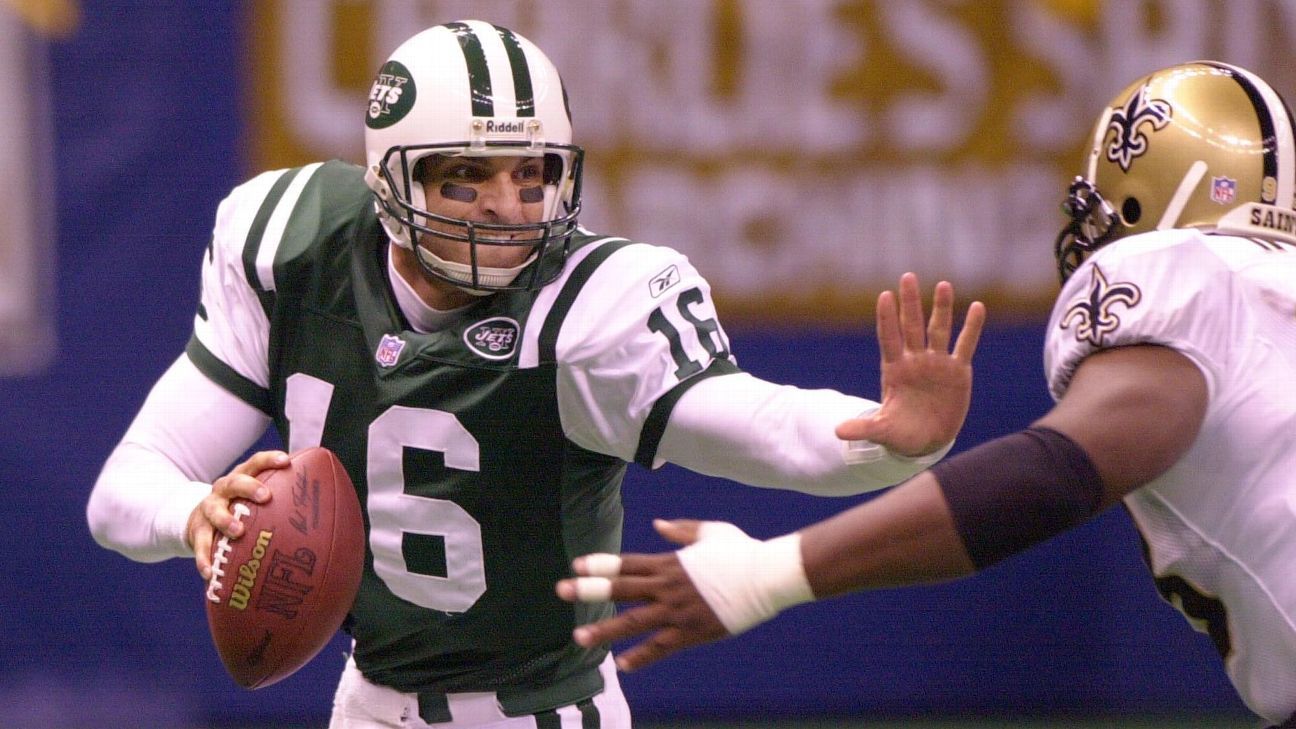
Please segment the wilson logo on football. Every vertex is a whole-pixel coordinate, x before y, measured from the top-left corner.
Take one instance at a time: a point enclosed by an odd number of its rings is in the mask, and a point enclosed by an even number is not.
[[[261,565],[273,536],[273,532],[264,530],[259,533],[253,550],[251,559],[239,566],[237,579],[231,589],[229,601],[229,606],[240,611],[246,609],[252,589],[255,584]]]
[[[505,360],[513,356],[515,351],[520,327],[515,320],[505,317],[494,317],[482,321],[468,328],[463,335],[464,343],[477,355],[490,360]]]

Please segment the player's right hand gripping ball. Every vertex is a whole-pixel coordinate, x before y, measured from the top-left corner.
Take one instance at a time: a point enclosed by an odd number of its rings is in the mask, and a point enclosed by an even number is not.
[[[258,476],[271,490],[271,499],[263,505],[236,498],[231,507],[246,529],[238,539],[220,538],[213,547],[213,569],[206,593],[209,628],[221,659],[234,680],[248,690],[264,687],[286,678],[312,659],[335,635],[356,598],[364,562],[364,529],[357,495],[346,470],[331,451],[317,446],[291,455],[291,467],[266,471]]]

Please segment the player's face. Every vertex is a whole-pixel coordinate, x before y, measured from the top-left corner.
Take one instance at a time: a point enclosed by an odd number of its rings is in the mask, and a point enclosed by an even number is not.
[[[421,171],[428,211],[439,215],[478,223],[509,224],[537,223],[542,219],[544,194],[542,185],[544,166],[542,158],[517,156],[501,157],[448,157],[439,155],[428,159]],[[531,246],[477,245],[478,266],[506,268],[519,265],[533,252]],[[420,243],[445,260],[468,264],[471,259],[468,244],[425,236]],[[535,233],[516,233],[503,239],[533,237]],[[434,221],[426,221],[431,229],[448,229]],[[500,240],[478,232],[478,241]]]

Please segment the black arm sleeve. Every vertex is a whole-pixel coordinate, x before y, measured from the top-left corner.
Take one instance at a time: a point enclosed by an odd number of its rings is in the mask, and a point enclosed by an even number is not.
[[[1099,511],[1103,490],[1101,479],[1085,451],[1067,436],[1049,428],[1033,427],[986,443],[942,461],[929,469],[939,482],[970,558],[980,570],[1083,522]]]

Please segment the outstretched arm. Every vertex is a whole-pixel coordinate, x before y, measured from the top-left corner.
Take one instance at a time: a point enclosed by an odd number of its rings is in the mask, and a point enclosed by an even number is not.
[[[1016,434],[985,444],[943,462],[940,481],[930,470],[873,500],[792,534],[766,541],[751,539],[731,525],[682,521],[656,523],[663,536],[686,547],[676,552],[654,555],[594,555],[576,559],[572,568],[580,577],[559,582],[557,593],[566,600],[642,602],[612,618],[577,628],[573,638],[586,647],[642,634],[649,637],[620,656],[617,664],[625,671],[641,667],[682,649],[739,633],[794,604],[853,591],[950,579],[970,573],[1081,522],[1171,467],[1193,443],[1205,414],[1208,388],[1200,370],[1182,354],[1158,346],[1134,346],[1097,352],[1081,364],[1064,399],[1032,428],[1056,434],[1045,439]]]
[[[885,292],[879,298],[877,325],[882,355],[883,398],[881,403],[828,390],[809,390],[767,382],[742,372],[693,382],[674,406],[655,456],[700,473],[722,477],[750,485],[793,489],[820,495],[848,495],[895,485],[941,457],[961,427],[970,401],[971,362],[986,314],[981,303],[972,304],[951,352],[954,294],[951,284],[940,282],[933,293],[931,316],[924,329],[923,307],[917,277],[910,273],[901,278],[899,293]],[[851,442],[842,444],[843,429]]]

